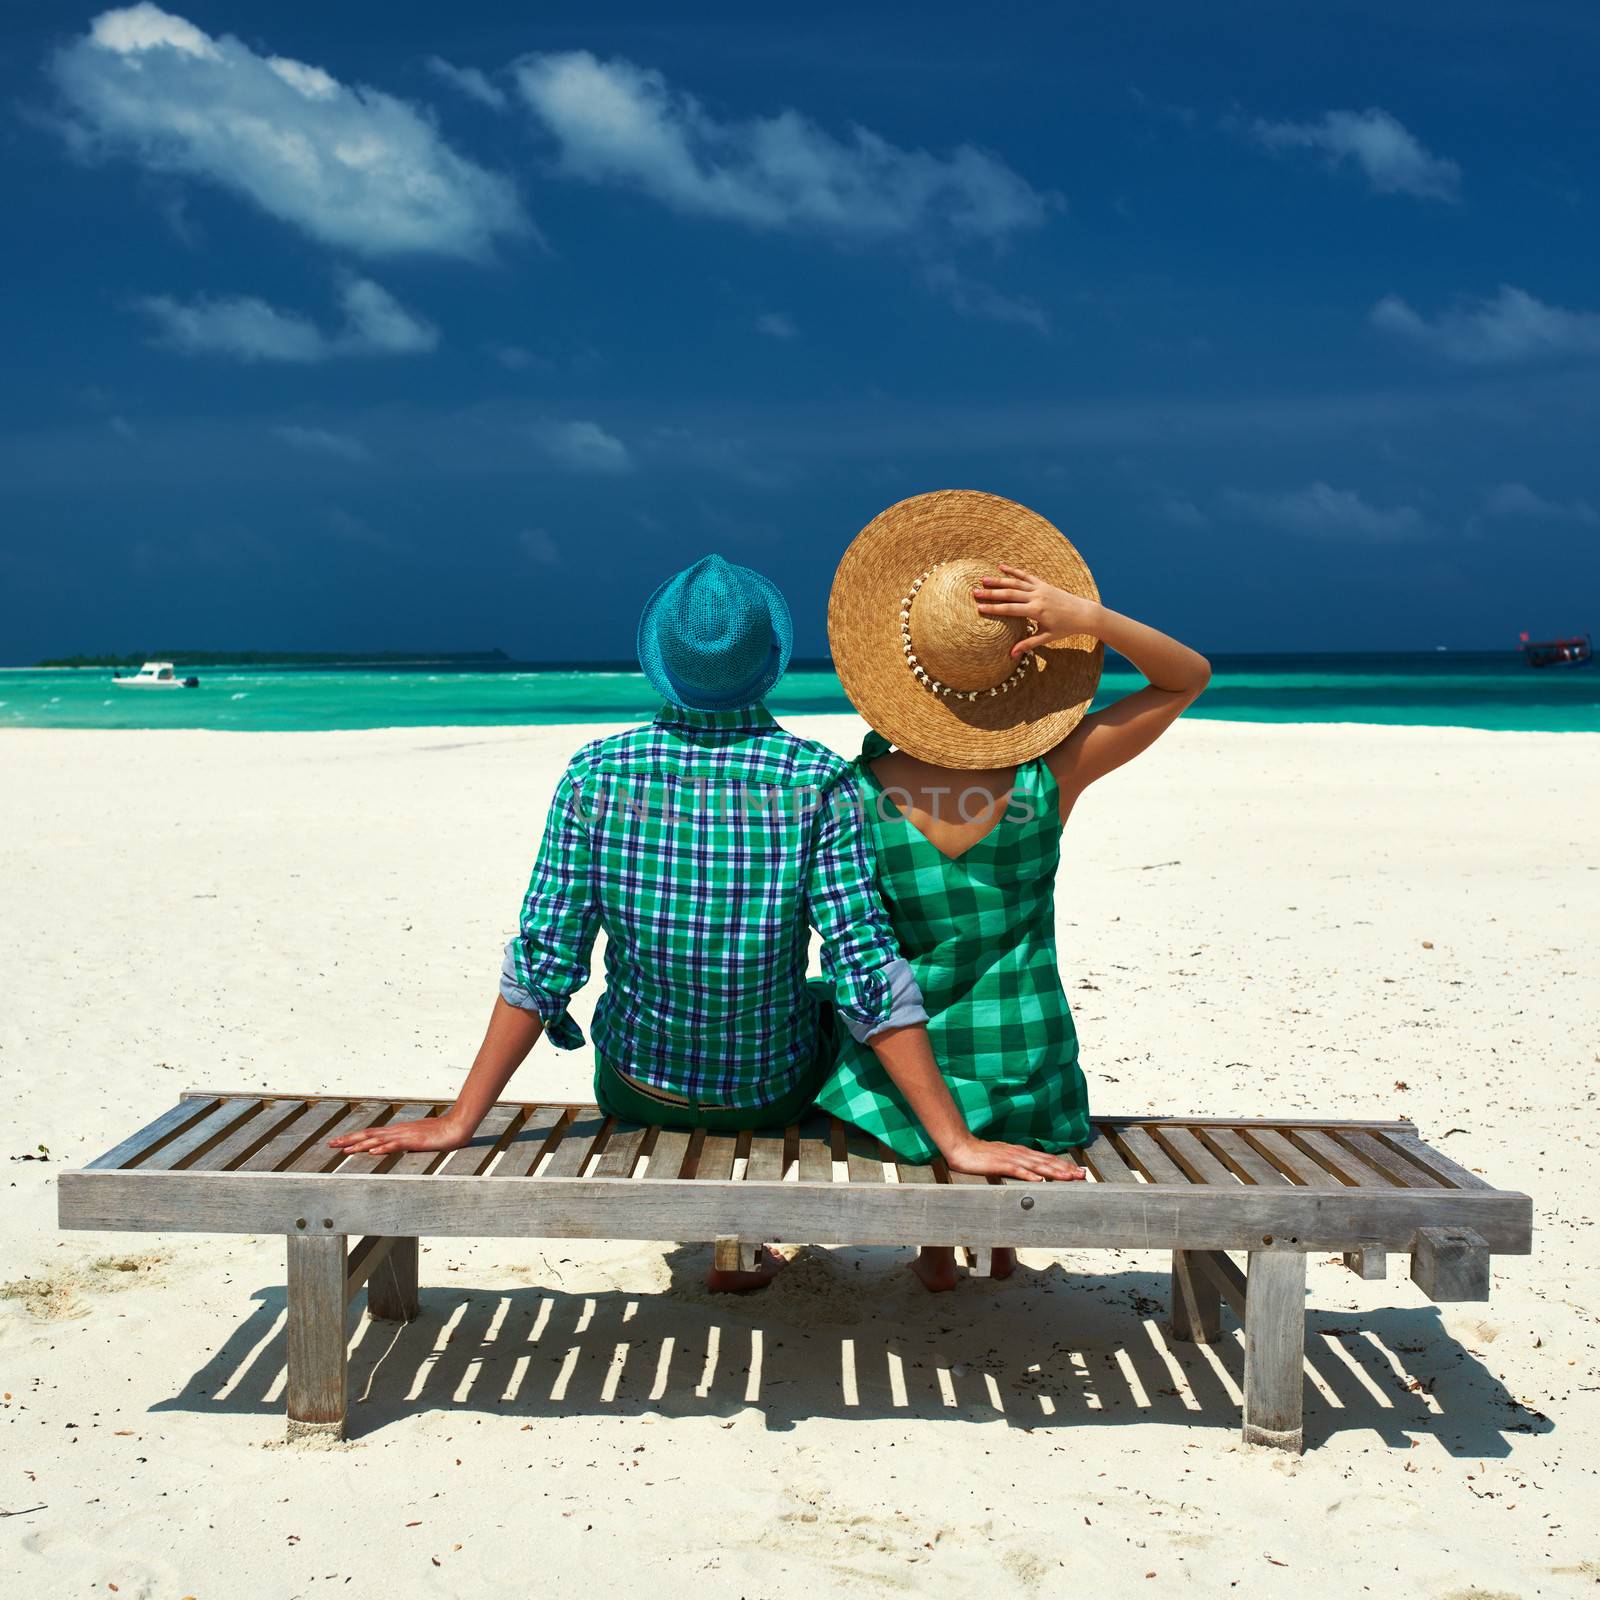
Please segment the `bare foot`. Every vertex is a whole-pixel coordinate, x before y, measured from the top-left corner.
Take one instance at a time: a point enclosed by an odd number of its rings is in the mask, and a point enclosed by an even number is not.
[[[947,1292],[956,1288],[958,1280],[956,1270],[954,1249],[950,1247],[923,1247],[910,1265],[911,1269],[929,1292]]]
[[[1018,1264],[1014,1248],[995,1248],[991,1254],[990,1277],[994,1279],[1002,1279],[1010,1277]]]
[[[714,1266],[708,1270],[707,1283],[708,1289],[713,1292],[745,1293],[766,1287],[787,1264],[787,1259],[763,1245],[758,1255],[758,1265],[754,1271],[721,1270]]]

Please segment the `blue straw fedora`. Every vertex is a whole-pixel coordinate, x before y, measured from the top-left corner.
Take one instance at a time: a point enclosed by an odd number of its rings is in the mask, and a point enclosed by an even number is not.
[[[712,553],[663,583],[644,605],[637,632],[637,654],[646,679],[665,700],[687,708],[708,711],[742,709],[759,703],[787,669],[792,651],[792,621],[786,601],[777,586],[761,574]]]

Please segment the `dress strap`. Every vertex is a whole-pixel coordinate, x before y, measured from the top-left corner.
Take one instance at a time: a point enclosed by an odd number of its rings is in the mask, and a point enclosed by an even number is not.
[[[1060,802],[1061,796],[1060,784],[1043,757],[1018,766],[1012,790],[1013,799],[1023,801],[1031,807],[1036,818],[1042,817],[1058,830],[1061,826]]]
[[[871,762],[889,753],[892,747],[889,741],[876,731],[869,729],[864,739],[860,758],[862,762]]]

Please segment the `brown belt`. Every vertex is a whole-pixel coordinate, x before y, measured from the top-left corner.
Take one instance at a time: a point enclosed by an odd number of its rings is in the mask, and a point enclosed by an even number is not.
[[[646,1098],[659,1103],[711,1112],[730,1111],[736,1109],[727,1105],[710,1105],[693,1102],[688,1098],[646,1083],[630,1074],[613,1067],[615,1074],[634,1091]]]

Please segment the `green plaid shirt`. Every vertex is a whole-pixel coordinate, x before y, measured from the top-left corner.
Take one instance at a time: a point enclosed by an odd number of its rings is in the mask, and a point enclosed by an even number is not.
[[[558,785],[522,911],[519,935],[508,944],[500,991],[510,1003],[538,1012],[554,1045],[575,1049],[585,1042],[567,1002],[587,980],[594,936],[604,928],[606,988],[594,1012],[594,1043],[603,1060],[653,1086],[703,1103],[753,1109],[782,1097],[815,1065],[820,1044],[819,999],[805,984],[810,928],[822,936],[822,963],[845,1026],[856,1039],[927,1016],[876,889],[869,836],[850,766],[824,747],[781,730],[763,707],[709,714],[667,705],[651,724],[588,744],[576,754]]]

